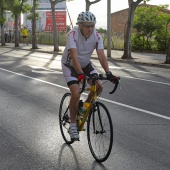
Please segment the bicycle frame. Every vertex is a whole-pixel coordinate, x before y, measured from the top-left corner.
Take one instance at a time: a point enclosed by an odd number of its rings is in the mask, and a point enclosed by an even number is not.
[[[83,119],[79,117],[81,116],[78,114],[77,118],[78,116],[78,125],[79,131],[83,131],[83,128],[89,114],[94,102],[96,101],[97,97],[96,84],[95,84],[93,85],[89,88],[85,89],[85,91],[93,92],[92,100],[91,98],[90,104],[84,116],[83,115]]]

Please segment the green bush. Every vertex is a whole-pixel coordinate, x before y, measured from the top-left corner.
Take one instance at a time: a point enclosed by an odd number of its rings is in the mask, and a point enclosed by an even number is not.
[[[138,36],[137,34],[132,34],[132,50],[137,50],[141,51],[144,50],[144,45],[143,44],[144,42],[142,41],[144,41],[142,36]]]
[[[157,33],[154,39],[155,40],[156,48],[158,51],[166,51],[168,42],[170,38],[170,31],[167,31],[166,34],[164,30],[164,33],[162,30],[158,32]]]

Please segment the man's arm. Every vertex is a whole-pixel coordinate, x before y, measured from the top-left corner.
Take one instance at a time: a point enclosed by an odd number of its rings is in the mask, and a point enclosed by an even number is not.
[[[70,55],[72,59],[73,63],[73,66],[75,70],[77,73],[78,74],[80,74],[84,72],[82,70],[79,62],[78,59],[77,49],[75,48],[71,48],[70,51]]]
[[[105,57],[104,50],[103,49],[99,49],[98,51],[97,49],[97,54],[101,65],[107,74],[108,71],[109,73],[109,68],[106,56]]]
[[[108,64],[107,59],[104,53],[104,50],[100,49],[102,50],[97,50],[97,52],[101,66],[102,66],[106,73],[107,79],[114,83],[118,84],[119,82],[119,81],[118,77],[113,75],[111,71],[110,72]]]

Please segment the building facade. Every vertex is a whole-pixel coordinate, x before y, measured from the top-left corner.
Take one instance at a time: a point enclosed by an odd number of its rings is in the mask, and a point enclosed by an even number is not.
[[[124,10],[119,11],[111,14],[111,31],[112,35],[122,38],[124,35],[124,33],[125,25],[128,19],[128,9],[124,9]]]

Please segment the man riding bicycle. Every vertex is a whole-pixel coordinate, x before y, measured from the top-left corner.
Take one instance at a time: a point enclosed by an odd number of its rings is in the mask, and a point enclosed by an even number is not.
[[[104,49],[103,42],[101,35],[95,30],[96,18],[94,14],[88,11],[86,12],[82,12],[78,15],[77,22],[78,27],[74,27],[69,33],[67,39],[66,47],[62,56],[62,61],[61,59],[63,73],[71,93],[71,96],[69,108],[71,120],[69,133],[70,133],[71,140],[79,140],[79,135],[77,130],[76,119],[76,115],[78,108],[79,101],[80,95],[80,91],[79,82],[83,82],[82,81],[85,77],[86,74],[87,76],[94,75],[98,75],[97,72],[91,62],[90,59],[95,48],[101,65],[106,73],[107,79],[111,81],[112,81],[118,78],[117,77],[113,75],[109,69],[108,63],[106,57],[104,53]],[[98,94],[101,92],[102,88],[102,82],[98,79],[97,86],[98,90]],[[90,93],[86,101],[89,102],[90,100]]]

